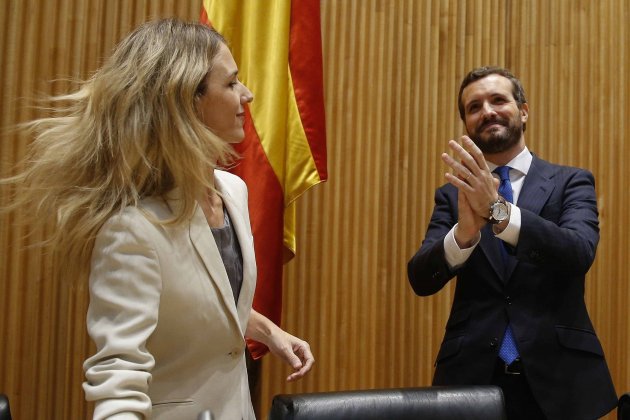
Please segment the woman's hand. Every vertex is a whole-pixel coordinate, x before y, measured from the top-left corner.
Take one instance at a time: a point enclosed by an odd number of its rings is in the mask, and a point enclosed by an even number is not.
[[[310,346],[307,342],[292,335],[283,330],[261,314],[252,309],[249,322],[247,327],[246,336],[251,339],[258,341],[266,345],[272,353],[284,361],[292,367],[294,372],[287,377],[287,381],[291,382],[300,379],[310,371],[314,363],[314,358],[310,350]]]
[[[298,338],[278,328],[276,332],[271,335],[269,342],[265,343],[273,354],[283,360],[293,368],[294,372],[287,377],[288,382],[294,381],[302,378],[305,374],[309,372],[314,363],[314,358],[311,352],[309,344],[305,341]]]

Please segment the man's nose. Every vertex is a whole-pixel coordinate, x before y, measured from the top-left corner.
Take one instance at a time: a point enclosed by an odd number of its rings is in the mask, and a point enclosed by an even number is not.
[[[485,118],[490,117],[496,115],[496,112],[493,106],[488,102],[484,102],[482,108],[482,112]]]

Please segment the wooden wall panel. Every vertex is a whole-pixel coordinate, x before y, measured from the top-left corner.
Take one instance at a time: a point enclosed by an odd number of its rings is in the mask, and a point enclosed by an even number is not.
[[[625,184],[629,174],[630,56],[630,4],[625,0],[321,0],[330,180],[305,194],[298,204],[298,255],[285,269],[284,327],[310,341],[318,361],[313,372],[304,381],[286,385],[287,369],[272,357],[264,358],[257,408],[265,419],[273,394],[282,393],[428,385],[452,299],[453,285],[429,298],[415,297],[406,280],[406,262],[419,246],[431,213],[434,189],[442,183],[445,168],[438,159],[448,140],[463,134],[455,103],[460,81],[470,68],[486,63],[508,66],[523,80],[531,107],[526,137],[530,149],[547,160],[589,168],[596,175],[601,225],[601,240],[595,265],[588,276],[586,300],[603,343],[618,392],[630,391],[629,338],[630,195]],[[23,230],[15,229],[20,213],[0,218],[0,392],[9,393],[16,418],[84,418],[91,408],[83,401],[81,362],[92,349],[85,332],[86,290],[50,278],[52,258],[30,245],[47,234],[39,231],[26,241]],[[127,31],[149,18],[175,15],[188,19],[198,19],[201,0],[1,0],[0,7],[0,130],[35,117],[38,112],[27,106],[38,93],[60,93],[70,85],[59,78],[86,78]],[[0,173],[6,174],[23,154],[29,139],[4,130],[0,147]],[[0,189],[2,204],[7,198],[7,189]]]
[[[628,56],[630,4],[624,1],[502,1],[482,0],[454,1],[347,1],[321,0],[329,148],[330,181],[307,193],[298,205],[299,237],[297,257],[285,267],[284,326],[311,341],[318,361],[314,373],[301,383],[285,384],[286,369],[270,357],[264,361],[260,412],[266,413],[273,394],[284,393],[430,384],[433,363],[450,307],[453,284],[431,298],[416,298],[406,282],[406,262],[419,246],[432,210],[434,189],[442,183],[445,167],[438,159],[448,140],[464,133],[455,106],[461,77],[472,67],[489,64],[510,67],[523,81],[530,105],[530,118],[526,135],[529,148],[543,158],[560,163],[589,168],[596,175],[601,224],[601,239],[596,262],[588,276],[586,301],[603,343],[618,392],[630,390],[628,283],[630,195],[621,180],[630,177],[628,135],[630,61]]]

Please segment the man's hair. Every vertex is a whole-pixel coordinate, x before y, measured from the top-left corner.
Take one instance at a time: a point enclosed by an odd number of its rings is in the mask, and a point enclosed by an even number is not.
[[[465,122],[465,112],[464,105],[462,102],[462,92],[467,86],[476,81],[491,75],[496,74],[504,77],[510,80],[512,84],[512,94],[517,103],[517,105],[521,110],[523,104],[527,103],[524,90],[519,79],[514,76],[510,71],[504,68],[492,66],[486,66],[473,69],[466,75],[461,84],[458,97],[458,106],[461,120]]]

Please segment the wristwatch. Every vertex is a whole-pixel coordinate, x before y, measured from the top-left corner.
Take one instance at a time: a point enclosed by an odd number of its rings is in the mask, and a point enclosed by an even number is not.
[[[497,224],[508,219],[509,217],[509,210],[508,205],[505,199],[499,195],[496,201],[490,205],[489,212],[489,217],[488,222],[491,224]]]

